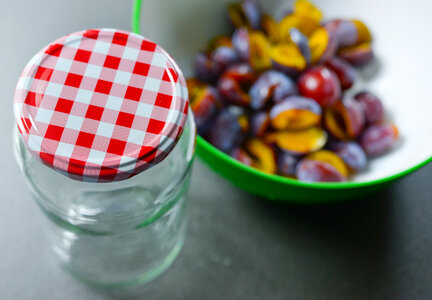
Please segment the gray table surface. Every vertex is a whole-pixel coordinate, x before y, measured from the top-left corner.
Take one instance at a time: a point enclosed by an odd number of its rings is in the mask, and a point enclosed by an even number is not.
[[[431,187],[432,165],[426,167],[387,190],[363,200],[345,204],[319,207],[304,207],[274,204],[247,194],[235,188],[215,174],[199,161],[195,164],[188,210],[190,219],[186,243],[179,257],[167,272],[149,284],[128,292],[109,292],[88,287],[72,278],[50,261],[43,238],[42,223],[44,217],[28,194],[15,164],[11,148],[12,102],[14,87],[21,70],[34,53],[51,41],[65,34],[85,28],[108,27],[130,30],[132,0],[18,1],[0,0],[0,85],[3,96],[0,107],[0,299],[232,299],[432,299],[432,191]]]

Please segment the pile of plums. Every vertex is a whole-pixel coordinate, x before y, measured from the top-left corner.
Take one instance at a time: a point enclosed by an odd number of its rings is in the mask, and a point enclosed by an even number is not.
[[[263,12],[259,4],[253,0],[244,0],[228,7],[228,15],[234,29],[232,36],[219,36],[210,41],[206,50],[197,54],[195,60],[195,77],[188,79],[190,103],[195,116],[199,134],[217,148],[245,164],[267,172],[311,182],[333,182],[346,181],[351,174],[365,169],[368,158],[383,154],[390,149],[399,136],[395,125],[384,121],[384,108],[379,98],[370,92],[359,92],[352,98],[343,93],[350,89],[356,80],[357,72],[354,68],[368,64],[374,57],[371,45],[371,35],[368,29],[361,21],[339,19],[323,21],[321,12],[311,3],[305,0],[297,0],[292,10],[278,21]]]

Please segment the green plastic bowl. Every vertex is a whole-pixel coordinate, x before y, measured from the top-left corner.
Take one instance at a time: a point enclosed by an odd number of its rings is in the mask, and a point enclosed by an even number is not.
[[[237,186],[249,192],[271,200],[307,204],[329,203],[351,199],[369,194],[411,173],[432,161],[432,139],[426,139],[425,133],[432,133],[432,123],[429,118],[432,107],[432,101],[423,95],[429,95],[429,88],[427,80],[417,82],[414,77],[409,77],[405,74],[417,74],[416,78],[426,78],[426,72],[432,68],[432,60],[422,59],[431,56],[428,52],[432,45],[432,36],[425,31],[432,26],[432,19],[424,12],[432,11],[432,2],[423,1],[415,7],[416,13],[407,15],[404,11],[404,2],[391,0],[353,0],[349,1],[337,0],[316,0],[316,4],[325,10],[327,16],[359,16],[370,26],[375,37],[374,48],[380,57],[386,57],[372,73],[374,78],[367,83],[368,88],[382,97],[392,120],[398,125],[402,139],[392,152],[379,158],[373,160],[369,170],[344,183],[306,183],[276,175],[267,174],[239,162],[214,147],[201,137],[197,136],[197,154],[210,168]],[[147,0],[141,9],[141,0],[135,0],[132,26],[135,33],[141,33],[164,47],[176,60],[187,76],[191,74],[192,57],[212,37],[228,31],[224,17],[226,4],[239,0]],[[265,9],[270,12],[291,5],[290,1],[267,0],[261,2]],[[416,48],[416,55],[411,55],[409,60],[405,58],[407,53],[411,53],[409,47],[416,44],[421,40],[423,45]],[[370,70],[366,69],[359,74],[368,81]],[[386,12],[388,7],[392,7],[392,14],[386,14],[386,18],[382,18],[382,12]],[[399,39],[401,32],[406,32],[403,44]],[[407,18],[415,16],[417,22],[409,22]],[[144,21],[140,24],[141,13]]]

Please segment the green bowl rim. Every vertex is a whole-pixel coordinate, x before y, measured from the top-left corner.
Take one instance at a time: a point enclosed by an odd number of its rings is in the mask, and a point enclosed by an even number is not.
[[[278,175],[269,174],[248,166],[240,162],[213,146],[201,137],[197,135],[197,146],[208,152],[212,155],[229,163],[233,167],[239,168],[245,171],[253,174],[266,180],[274,181],[282,184],[293,185],[299,187],[318,189],[343,189],[360,188],[384,183],[393,181],[415,171],[431,162],[432,160],[432,156],[423,161],[418,164],[399,173],[375,180],[363,182],[355,182],[351,181],[339,183],[312,183],[304,182]],[[132,17],[132,29],[134,33],[140,34],[140,17],[142,0],[134,0],[134,3]]]

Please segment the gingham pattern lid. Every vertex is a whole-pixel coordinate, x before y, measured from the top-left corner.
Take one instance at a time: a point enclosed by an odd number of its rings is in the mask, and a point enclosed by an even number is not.
[[[161,47],[139,35],[114,29],[95,29],[73,33],[61,38],[44,48],[32,58],[25,68],[18,81],[14,98],[14,111],[19,130],[28,149],[45,164],[74,179],[93,182],[115,181],[129,178],[163,160],[173,148],[181,134],[187,118],[188,108],[188,97],[185,79],[175,62]]]

